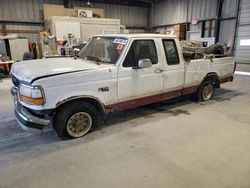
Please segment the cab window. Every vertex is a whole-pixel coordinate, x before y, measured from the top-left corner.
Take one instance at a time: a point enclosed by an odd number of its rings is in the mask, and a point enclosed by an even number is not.
[[[171,39],[167,40],[163,40],[163,44],[166,57],[167,61],[167,64],[170,65],[176,65],[180,63],[178,52],[175,41]]]
[[[137,66],[138,61],[141,59],[150,59],[153,65],[158,63],[156,48],[155,44],[153,40],[135,40],[132,44],[128,53],[123,63],[123,67],[130,67]]]

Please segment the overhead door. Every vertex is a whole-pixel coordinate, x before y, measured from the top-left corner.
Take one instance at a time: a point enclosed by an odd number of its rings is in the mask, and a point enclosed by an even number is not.
[[[241,6],[239,17],[238,30],[237,35],[236,54],[236,61],[242,63],[249,63],[250,65],[250,0],[241,0]]]

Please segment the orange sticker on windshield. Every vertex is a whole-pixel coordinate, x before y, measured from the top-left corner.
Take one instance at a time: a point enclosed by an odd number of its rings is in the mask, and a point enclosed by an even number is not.
[[[118,44],[116,49],[118,50],[122,50],[124,46],[123,44],[119,44],[119,46]]]

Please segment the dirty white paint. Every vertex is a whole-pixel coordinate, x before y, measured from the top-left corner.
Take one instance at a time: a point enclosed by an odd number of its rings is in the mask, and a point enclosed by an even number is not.
[[[157,94],[200,84],[207,74],[213,72],[217,73],[220,78],[231,76],[233,75],[234,61],[233,57],[217,58],[212,61],[208,59],[193,60],[189,63],[185,63],[182,54],[181,47],[177,38],[171,35],[145,34],[138,34],[134,35],[113,35],[111,36],[127,38],[128,42],[120,57],[115,65],[107,64],[97,65],[93,62],[80,59],[66,58],[55,58],[31,61],[14,64],[12,68],[12,74],[22,81],[30,82],[35,78],[49,75],[58,74],[57,76],[52,76],[38,79],[31,84],[34,85],[39,85],[43,87],[46,99],[46,104],[39,106],[31,105],[21,102],[21,104],[31,109],[37,110],[52,109],[56,107],[57,103],[69,98],[79,96],[84,96],[93,98],[99,100],[102,104],[107,105]],[[122,65],[130,46],[134,40],[140,39],[147,39],[155,41],[158,57],[158,63],[149,68],[141,69],[124,68]],[[168,65],[166,59],[162,43],[162,39],[175,39],[180,59],[180,64],[176,65]],[[109,87],[109,92],[100,92],[99,88]],[[61,74],[70,71],[77,71],[69,74]],[[158,69],[163,71],[157,72]]]

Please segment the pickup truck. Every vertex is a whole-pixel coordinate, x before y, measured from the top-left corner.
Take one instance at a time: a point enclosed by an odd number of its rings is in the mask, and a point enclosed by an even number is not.
[[[205,56],[201,59],[185,60],[183,54],[183,50],[177,37],[157,34],[117,34],[115,35],[105,35],[95,36],[90,39],[85,47],[78,53],[77,57],[61,57],[26,61],[14,64],[11,70],[12,80],[14,85],[11,90],[14,99],[15,113],[18,124],[23,128],[32,132],[41,132],[46,126],[51,125],[58,136],[62,139],[68,139],[81,137],[88,133],[97,123],[100,116],[105,117],[105,114],[116,111],[122,111],[184,95],[190,94],[194,94],[198,101],[206,101],[212,98],[215,88],[219,88],[222,83],[233,81],[235,62],[233,57],[209,57]]]

